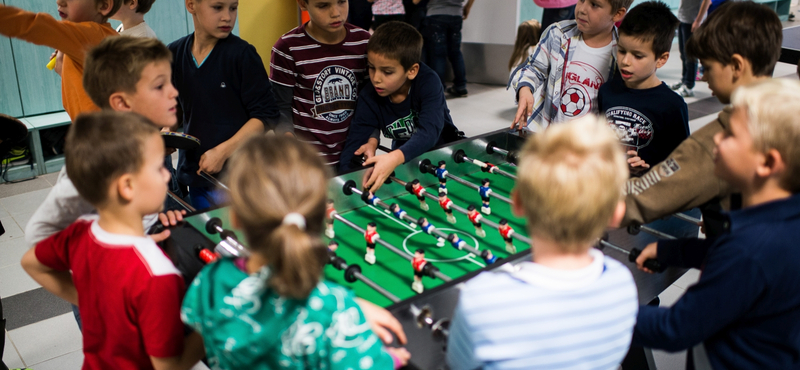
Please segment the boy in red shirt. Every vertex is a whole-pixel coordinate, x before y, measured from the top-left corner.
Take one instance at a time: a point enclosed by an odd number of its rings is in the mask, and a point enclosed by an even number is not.
[[[79,307],[83,322],[84,369],[189,369],[203,357],[201,337],[194,333],[187,338],[185,351],[183,326],[180,317],[180,306],[185,287],[182,276],[163,252],[145,233],[142,218],[161,209],[166,192],[169,174],[163,166],[164,145],[157,127],[147,119],[136,114],[107,111],[79,117],[72,126],[66,141],[66,164],[67,172],[79,194],[97,208],[99,217],[81,218],[62,231],[39,243],[23,256],[22,264],[27,273],[47,290]]]

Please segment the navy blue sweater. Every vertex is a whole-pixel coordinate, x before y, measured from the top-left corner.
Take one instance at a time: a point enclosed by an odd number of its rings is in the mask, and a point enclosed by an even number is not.
[[[344,171],[358,167],[350,163],[356,150],[367,142],[375,129],[381,130],[384,136],[393,140],[392,149],[400,149],[407,162],[438,145],[444,144],[443,130],[456,130],[447,107],[443,87],[438,76],[431,68],[421,63],[417,77],[412,81],[409,95],[402,103],[393,104],[388,97],[380,97],[370,83],[360,92],[356,109],[340,160],[340,170]]]
[[[646,306],[640,307],[633,339],[633,344],[659,349],[674,351],[690,348],[703,342],[713,369],[800,369],[800,244],[800,194],[787,199],[754,206],[730,213],[731,230],[712,242],[696,242],[677,248],[660,246],[657,254],[660,261],[678,266],[701,267],[702,272],[698,283],[687,290],[683,297],[670,308]]]
[[[236,36],[231,35],[224,39],[220,39],[202,64],[198,68],[191,53],[194,37],[194,33],[172,42],[168,47],[173,55],[172,72],[172,82],[179,92],[178,100],[183,112],[184,133],[200,138],[201,144],[199,150],[179,151],[178,179],[181,184],[196,187],[209,187],[213,185],[196,174],[202,154],[234,136],[250,118],[256,118],[266,125],[274,122],[279,114],[277,104],[273,95],[271,85],[261,58],[253,46]]]

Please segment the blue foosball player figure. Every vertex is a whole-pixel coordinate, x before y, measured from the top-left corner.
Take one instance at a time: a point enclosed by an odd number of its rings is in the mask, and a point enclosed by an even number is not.
[[[490,187],[490,181],[488,178],[484,178],[481,185],[478,190],[482,200],[482,205],[481,212],[487,214],[491,214],[490,202],[490,198],[492,191]]]
[[[446,195],[448,192],[446,186],[447,179],[446,176],[449,173],[446,169],[446,161],[439,161],[438,166],[435,170],[435,174],[439,181],[439,193],[444,192]]]

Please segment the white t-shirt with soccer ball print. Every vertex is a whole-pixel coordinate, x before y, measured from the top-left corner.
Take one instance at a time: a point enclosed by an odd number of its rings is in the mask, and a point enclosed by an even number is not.
[[[562,92],[561,99],[558,103],[560,109],[554,122],[564,122],[581,117],[590,112],[595,113],[599,112],[596,100],[600,86],[606,82],[607,72],[610,68],[612,47],[611,43],[603,47],[595,48],[588,46],[581,38],[567,67],[562,83]]]

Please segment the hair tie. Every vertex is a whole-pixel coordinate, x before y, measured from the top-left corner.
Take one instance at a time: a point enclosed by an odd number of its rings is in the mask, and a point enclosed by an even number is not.
[[[301,230],[305,230],[306,226],[306,221],[304,216],[299,213],[293,212],[285,215],[282,222],[283,225],[295,225]]]

